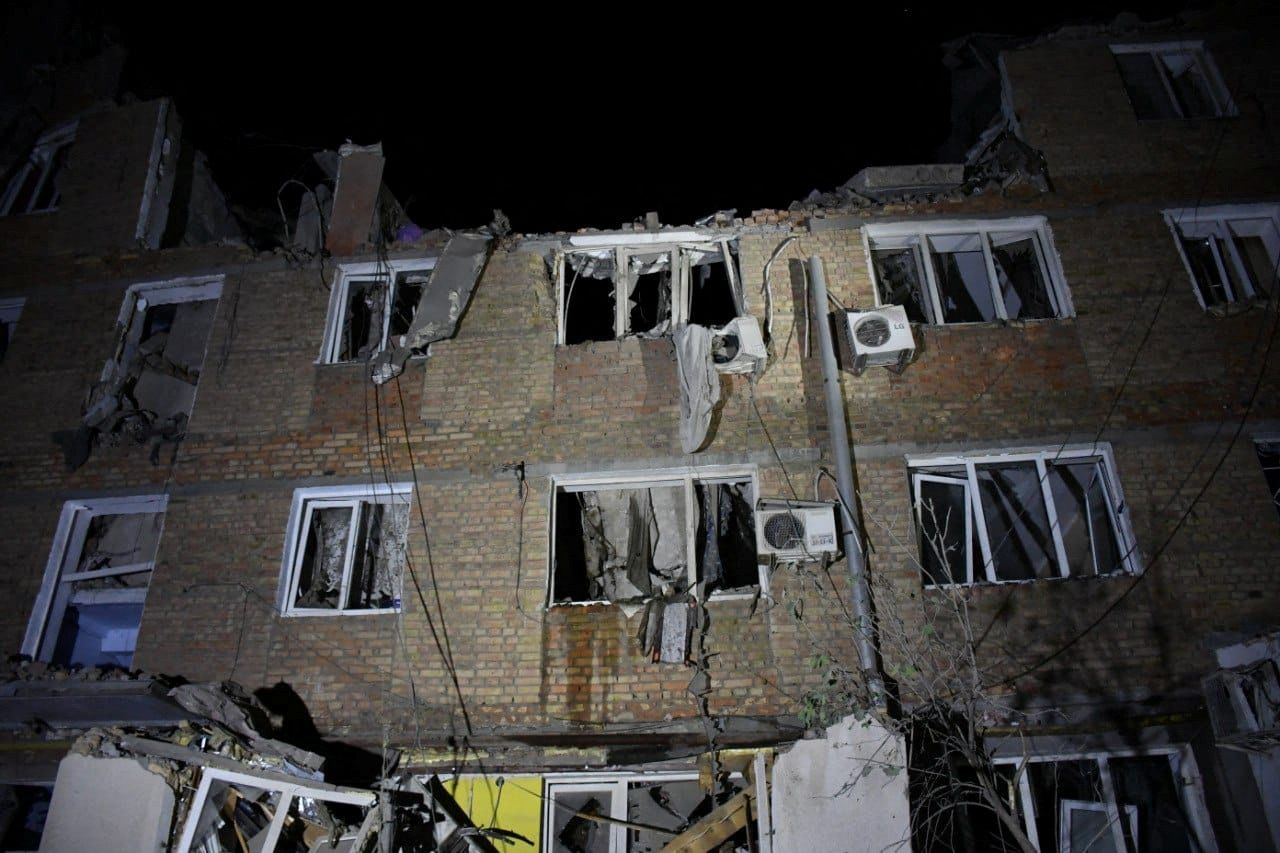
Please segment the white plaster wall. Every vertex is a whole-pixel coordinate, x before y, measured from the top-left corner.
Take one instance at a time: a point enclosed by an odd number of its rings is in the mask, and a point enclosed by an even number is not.
[[[132,758],[99,758],[70,753],[61,761],[40,849],[41,853],[148,853],[165,850],[174,800],[172,792],[162,777],[149,772]]]
[[[827,730],[825,739],[800,741],[777,759],[773,769],[771,803],[774,851],[823,851],[827,853],[860,853],[864,851],[891,851],[905,853],[911,851],[906,763],[905,740],[871,720],[866,725],[850,716]]]

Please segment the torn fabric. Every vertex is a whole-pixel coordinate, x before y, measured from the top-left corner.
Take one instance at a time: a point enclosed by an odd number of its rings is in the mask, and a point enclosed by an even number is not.
[[[712,335],[710,329],[692,323],[677,330],[674,340],[680,377],[681,403],[680,434],[683,453],[696,453],[706,441],[713,410],[720,397],[719,376],[714,365],[711,351]]]

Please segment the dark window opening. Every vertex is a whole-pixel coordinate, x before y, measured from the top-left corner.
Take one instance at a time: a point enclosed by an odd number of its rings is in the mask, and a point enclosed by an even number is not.
[[[399,338],[407,333],[414,319],[430,274],[423,272],[400,273],[397,278],[389,326],[389,346],[398,345]]]
[[[1042,319],[1055,317],[1056,313],[1040,264],[1039,258],[1032,235],[1021,239],[1003,240],[993,239],[992,256],[1007,315],[1010,319]]]
[[[141,339],[142,344],[146,342],[156,335],[162,333],[167,333],[171,330],[176,316],[179,303],[169,303],[151,306],[146,310]]]
[[[997,318],[983,252],[980,248],[969,250],[944,251],[935,249],[932,255],[939,289],[944,321],[949,323],[990,321]]]
[[[352,281],[348,285],[346,310],[343,315],[339,356],[339,361],[367,360],[380,349],[381,343],[383,312],[386,284],[380,280]]]
[[[1179,118],[1178,111],[1169,97],[1162,80],[1156,56],[1149,52],[1117,53],[1115,59],[1122,79],[1137,118],[1141,120]]]
[[[578,273],[566,263],[564,288],[565,344],[575,344],[592,341],[608,341],[614,339],[614,285],[612,280],[589,277]]]
[[[671,287],[670,268],[635,276],[635,286],[631,293],[630,300],[631,304],[629,325],[632,334],[640,334],[655,331],[665,331],[658,328],[670,320],[670,309]]]
[[[724,326],[740,314],[725,259],[693,266],[690,271],[690,303],[689,322],[708,327]]]
[[[558,491],[556,495],[555,518],[555,551],[552,598],[555,602],[593,600],[587,572],[583,525],[584,509],[579,495]]]

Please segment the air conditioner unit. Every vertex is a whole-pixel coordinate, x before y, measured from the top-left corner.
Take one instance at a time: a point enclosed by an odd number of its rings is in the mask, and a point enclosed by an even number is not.
[[[712,350],[714,367],[718,372],[727,374],[760,373],[764,367],[767,355],[758,320],[750,315],[744,315],[736,318],[724,326],[712,329]]]
[[[758,556],[770,556],[782,561],[805,560],[819,560],[824,555],[835,554],[839,551],[835,509],[833,503],[775,499],[762,499],[756,505],[755,522]]]
[[[915,350],[914,338],[904,307],[889,305],[870,310],[836,312],[835,319],[840,345],[842,367],[859,376],[867,367],[882,366],[901,371],[913,357]]]

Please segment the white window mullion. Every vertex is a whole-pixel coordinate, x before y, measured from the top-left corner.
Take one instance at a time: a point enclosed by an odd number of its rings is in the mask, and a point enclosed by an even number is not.
[[[1224,230],[1222,222],[1215,222],[1212,233],[1207,242],[1214,260],[1227,301],[1232,302],[1239,300],[1240,295],[1236,293],[1224,262],[1220,246],[1222,242],[1229,242],[1229,237],[1223,237]]]
[[[1171,106],[1179,118],[1186,118],[1179,103],[1171,81],[1171,74],[1165,62],[1163,53],[1153,51],[1152,56]]]
[[[260,849],[264,851],[274,851],[283,829],[293,795],[292,790],[283,790],[281,794],[263,845]]]
[[[923,283],[928,293],[924,294],[933,314],[933,321],[936,325],[945,323],[945,316],[942,306],[940,292],[935,273],[931,250],[927,235],[918,233],[915,237],[918,259],[923,269]]]
[[[569,307],[566,302],[566,290],[565,274],[567,266],[565,254],[557,253],[555,260],[555,278],[557,285],[558,323],[557,332],[557,343],[563,345],[566,340],[566,320]]]
[[[1051,485],[1048,479],[1048,468],[1044,457],[1040,456],[1035,460],[1039,482],[1049,521],[1055,549],[1056,559],[1060,569],[1060,577],[1069,577],[1071,573],[1063,539],[1058,516],[1053,498]]]
[[[385,287],[383,288],[384,302],[383,318],[379,348],[380,352],[389,348],[389,331],[396,287],[396,277],[394,269],[388,269]]]
[[[686,476],[683,481],[683,492],[685,504],[685,537],[687,568],[687,580],[688,588],[691,592],[695,590],[697,581],[697,564],[696,560],[698,537],[698,516],[696,495],[693,476]]]
[[[350,584],[354,568],[355,552],[361,526],[369,504],[357,500],[352,509],[348,537],[340,585],[340,595],[337,610],[343,610],[347,609]]]
[[[980,240],[989,282],[989,288],[997,318],[1001,320],[1008,320],[1008,315],[1004,300],[1004,295],[1001,288],[995,266],[989,233],[984,231],[979,233]]]
[[[630,257],[627,251],[620,247],[615,250],[615,271],[614,282],[615,304],[615,320],[614,335],[615,339],[620,339],[629,334],[629,296],[631,289],[631,280]]]
[[[1020,770],[1018,784],[1024,822],[1025,831],[1035,850],[1039,853],[1040,849],[1036,810],[1030,782],[1030,762],[1017,765]]]
[[[1123,816],[1118,806],[1113,781],[1110,773],[1108,757],[1101,756],[1097,758],[1103,790],[1103,795],[1109,827],[1111,831],[1115,851],[1124,851],[1128,849],[1125,842],[1123,820],[1127,819],[1127,815]]]
[[[306,552],[306,544],[311,534],[311,528],[315,506],[315,502],[311,501],[305,505],[303,522],[299,529],[298,539],[295,545],[294,563],[291,569],[291,575],[287,599],[284,603],[284,610],[292,609],[296,606],[299,584]]]
[[[1251,298],[1257,295],[1254,291],[1252,277],[1247,266],[1238,251],[1231,227],[1229,222],[1223,221],[1219,225],[1223,235],[1222,242],[1226,247],[1227,257],[1220,260],[1222,264],[1230,263],[1237,272],[1236,279],[1246,292],[1242,294],[1237,294],[1236,299]]]
[[[1049,266],[1049,249],[1041,229],[1036,229],[1031,235],[1037,265],[1042,277],[1055,317],[1067,317],[1065,294],[1060,291],[1059,277],[1051,274]]]
[[[984,575],[987,581],[996,582],[994,559],[986,525],[976,473],[976,467],[972,460],[965,461],[966,477],[969,484],[974,520],[983,554],[982,553]]]

